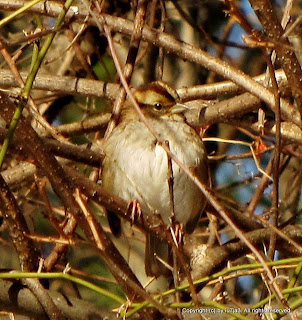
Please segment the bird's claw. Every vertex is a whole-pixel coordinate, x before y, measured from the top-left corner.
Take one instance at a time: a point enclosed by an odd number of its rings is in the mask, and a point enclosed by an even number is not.
[[[170,226],[170,231],[173,239],[177,247],[178,247],[181,242],[182,242],[183,238],[184,231],[183,230],[183,226],[178,222],[174,222],[173,225]]]
[[[127,210],[130,215],[130,221],[131,226],[132,226],[134,222],[142,217],[142,212],[140,204],[137,199],[133,199],[129,204]]]

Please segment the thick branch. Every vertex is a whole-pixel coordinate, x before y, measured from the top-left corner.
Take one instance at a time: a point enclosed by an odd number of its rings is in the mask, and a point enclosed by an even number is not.
[[[32,292],[27,288],[22,287],[21,284],[15,281],[0,280],[0,310],[14,313],[15,314],[24,315],[36,319],[46,320],[50,319],[46,315],[38,300]],[[63,313],[64,319],[77,320],[87,320],[116,319],[117,316],[104,310],[103,308],[73,297],[66,297],[59,293],[48,290],[46,290],[52,300],[59,310]]]

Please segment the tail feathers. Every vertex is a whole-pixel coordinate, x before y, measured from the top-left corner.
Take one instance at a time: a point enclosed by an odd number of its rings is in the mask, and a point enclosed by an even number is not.
[[[119,237],[121,234],[121,221],[120,219],[114,212],[107,210],[107,218],[110,229],[112,233],[115,237]]]
[[[164,261],[169,264],[170,263],[171,251],[169,244],[165,241],[161,239],[154,234],[147,233],[146,237],[146,241],[145,262],[145,268],[147,276],[155,276],[156,278],[162,275],[167,276],[171,275],[171,272],[160,260]],[[158,256],[161,259],[157,259]]]

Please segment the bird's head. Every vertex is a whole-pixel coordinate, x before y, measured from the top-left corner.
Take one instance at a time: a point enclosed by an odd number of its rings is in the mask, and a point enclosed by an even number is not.
[[[142,109],[144,111],[148,114],[155,117],[167,115],[171,115],[175,114],[182,113],[188,108],[179,102],[179,97],[176,91],[164,82],[160,81],[156,81],[149,84],[138,89],[133,93],[138,103]]]

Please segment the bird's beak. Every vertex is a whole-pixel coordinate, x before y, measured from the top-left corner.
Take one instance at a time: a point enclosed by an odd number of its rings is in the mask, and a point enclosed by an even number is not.
[[[180,103],[176,103],[171,109],[171,113],[174,114],[182,113],[189,109],[186,105]]]

